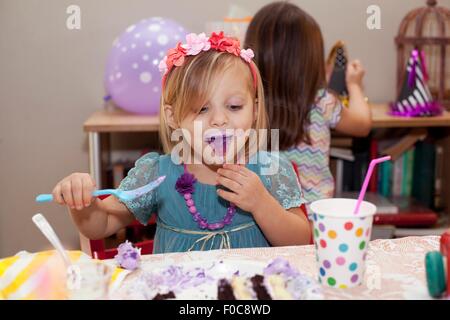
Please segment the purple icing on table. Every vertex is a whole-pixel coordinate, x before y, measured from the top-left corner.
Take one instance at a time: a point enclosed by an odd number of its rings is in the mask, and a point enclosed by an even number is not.
[[[294,299],[299,299],[303,300],[308,298],[310,294],[318,296],[322,294],[320,287],[316,286],[314,281],[313,281],[307,276],[301,273],[295,268],[290,265],[288,261],[282,258],[278,257],[269,264],[264,270],[264,274],[266,277],[272,275],[281,275],[285,279],[288,291],[291,293]]]
[[[127,269],[128,270],[134,270],[138,268],[140,263],[140,253],[141,249],[135,248],[127,239],[127,241],[119,245],[118,249],[118,253],[115,257],[116,262],[123,268]]]
[[[185,289],[195,287],[207,282],[215,280],[210,276],[208,276],[203,268],[196,268],[188,270],[180,266],[170,266],[158,272],[149,272],[141,275],[141,279],[147,286],[148,290],[160,290],[162,287],[169,291],[179,292]]]
[[[135,294],[146,299],[152,299],[157,294],[173,292],[177,295],[188,289],[192,292],[201,292],[210,286],[217,286],[218,279],[223,278],[231,279],[231,277],[240,275],[240,271],[233,268],[230,271],[228,263],[221,260],[201,267],[178,266],[172,265],[139,273],[136,283],[130,290]],[[305,299],[322,296],[321,288],[310,278],[302,274],[291,266],[288,261],[282,258],[277,258],[269,263],[263,272],[265,277],[272,275],[281,275],[285,280],[288,291],[292,294],[294,299]],[[251,298],[256,298],[253,292]],[[245,273],[243,276],[251,276]],[[267,277],[264,281],[268,281]],[[216,292],[216,288],[212,290]]]
[[[275,258],[264,270],[264,275],[280,274],[287,277],[295,277],[299,275],[299,272],[294,268],[290,265],[288,261],[282,258]]]

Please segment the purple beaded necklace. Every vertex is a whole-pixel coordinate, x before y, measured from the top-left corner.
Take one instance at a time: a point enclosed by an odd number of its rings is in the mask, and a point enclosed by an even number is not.
[[[198,212],[193,199],[192,196],[195,190],[195,184],[197,181],[194,175],[188,172],[185,163],[184,166],[184,172],[177,180],[175,187],[177,191],[180,195],[184,197],[186,205],[190,214],[192,215],[193,219],[198,225],[201,229],[216,230],[221,229],[225,226],[231,224],[233,218],[236,212],[236,208],[235,204],[231,203],[229,207],[227,208],[227,212],[222,221],[214,223],[209,224],[206,218],[205,218]]]

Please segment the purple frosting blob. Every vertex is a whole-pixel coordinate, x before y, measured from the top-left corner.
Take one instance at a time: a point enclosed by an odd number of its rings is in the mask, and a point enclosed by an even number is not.
[[[118,249],[118,253],[115,257],[116,262],[123,268],[129,270],[134,270],[138,268],[140,264],[140,249],[133,247],[133,246],[127,239],[127,241],[119,245]]]
[[[290,265],[288,261],[282,258],[279,257],[275,259],[264,269],[264,275],[269,275],[278,274],[287,277],[294,277],[299,276],[299,271],[294,268]]]

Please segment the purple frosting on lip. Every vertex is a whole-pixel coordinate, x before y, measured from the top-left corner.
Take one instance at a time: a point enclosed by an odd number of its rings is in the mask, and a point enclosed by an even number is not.
[[[221,139],[221,141],[225,140],[230,139],[233,137],[233,134],[222,133],[218,133],[220,134],[216,134],[207,136],[206,135],[204,139],[206,143],[211,143],[215,141],[217,139]]]

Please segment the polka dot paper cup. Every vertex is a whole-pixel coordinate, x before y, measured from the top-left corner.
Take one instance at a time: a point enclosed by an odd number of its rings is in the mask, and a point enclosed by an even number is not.
[[[316,250],[316,260],[318,264],[319,272],[319,282],[328,286],[338,288],[348,288],[357,286],[361,284],[364,276],[365,264],[368,244],[370,240],[373,218],[376,211],[376,206],[368,202],[362,201],[358,215],[353,213],[357,200],[353,199],[343,199],[335,198],[333,199],[324,199],[313,202],[310,207],[313,213],[314,237],[314,242]]]

